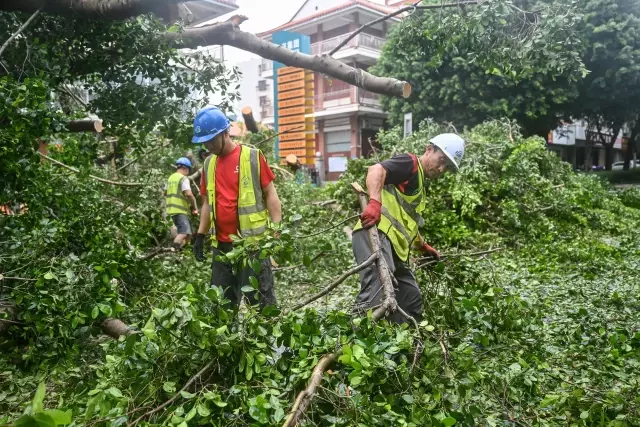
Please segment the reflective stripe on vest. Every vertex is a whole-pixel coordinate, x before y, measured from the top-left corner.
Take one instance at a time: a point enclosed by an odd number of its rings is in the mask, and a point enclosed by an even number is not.
[[[418,188],[415,195],[409,195],[403,194],[395,185],[384,185],[382,192],[382,200],[381,217],[380,222],[377,227],[379,231],[383,232],[389,239],[398,257],[405,262],[408,258],[411,244],[418,234],[419,226],[423,225],[423,219],[420,213],[424,210],[426,204],[424,194],[424,176],[422,168],[418,163]],[[354,230],[361,229],[361,224],[359,221]]]
[[[238,233],[239,237],[256,240],[266,232],[268,223],[268,213],[265,207],[260,179],[260,151],[241,146],[241,151],[239,165],[238,187],[239,191],[237,208],[239,228]],[[216,240],[216,229],[215,224],[216,214],[215,210],[216,190],[215,173],[217,161],[217,156],[213,155],[206,159],[204,166],[205,184],[207,191],[210,214],[212,240]]]
[[[178,172],[176,172],[170,176],[167,183],[166,200],[167,215],[185,214],[189,214],[189,203],[183,193],[182,188],[183,183],[186,177]]]

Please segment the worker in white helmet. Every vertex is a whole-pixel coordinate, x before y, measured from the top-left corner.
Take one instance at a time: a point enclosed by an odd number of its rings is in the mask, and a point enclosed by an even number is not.
[[[457,134],[445,133],[432,138],[421,156],[410,154],[401,154],[372,166],[367,170],[366,185],[370,200],[353,232],[352,241],[353,252],[359,265],[372,255],[368,234],[365,229],[376,225],[380,234],[381,250],[393,275],[397,281],[396,298],[399,305],[405,312],[417,320],[422,318],[422,302],[421,293],[414,276],[406,264],[412,248],[439,259],[439,253],[426,242],[419,233],[419,227],[425,223],[421,215],[426,205],[424,180],[437,178],[447,171],[457,171],[465,150],[465,141]],[[380,280],[374,265],[360,271],[361,288],[353,310],[360,315],[381,303],[382,295]],[[389,320],[399,323],[406,321],[401,313],[396,312],[390,315]]]

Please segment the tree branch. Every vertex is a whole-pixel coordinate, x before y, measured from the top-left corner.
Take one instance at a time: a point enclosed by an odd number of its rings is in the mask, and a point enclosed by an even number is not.
[[[130,187],[134,187],[143,186],[143,183],[130,183],[118,182],[109,180],[92,175],[89,175],[89,177],[97,181],[108,184],[113,185]],[[43,158],[48,160],[57,165],[62,167],[75,173],[80,173],[80,171],[75,168],[62,163],[46,155],[36,151],[36,154]]]
[[[309,385],[301,392],[298,395],[290,413],[287,419],[283,425],[283,427],[293,427],[297,426],[300,418],[306,411],[318,387],[322,381],[324,373],[337,358],[341,352],[337,352],[335,353],[330,353],[323,356],[315,367],[310,378]]]
[[[13,40],[28,27],[33,20],[41,13],[42,7],[39,7],[18,29],[18,30],[11,35],[0,48],[0,58],[3,53]]]
[[[101,133],[103,129],[102,120],[86,119],[79,120],[73,120],[66,123],[68,131],[73,132],[92,132]]]
[[[144,261],[149,260],[161,254],[166,253],[175,252],[175,249],[171,247],[167,248],[158,248],[148,254],[138,258],[139,261]]]
[[[373,253],[369,258],[362,263],[344,272],[336,279],[330,284],[321,291],[308,298],[302,302],[293,307],[290,311],[295,311],[300,309],[318,299],[326,295],[336,288],[339,285],[352,275],[357,273],[366,268],[372,264],[376,261],[378,257],[378,253]],[[413,319],[409,316],[406,317]]]
[[[148,416],[152,415],[160,411],[168,406],[180,396],[182,391],[186,391],[191,385],[207,371],[209,370],[215,361],[214,359],[208,363],[198,372],[188,380],[186,384],[174,395],[168,400],[161,405],[152,410],[147,412],[141,416],[131,423],[131,426],[133,427],[141,421]]]
[[[411,92],[411,87],[409,83],[392,78],[377,77],[365,71],[351,67],[346,64],[327,55],[317,56],[308,55],[293,51],[259,38],[252,34],[241,31],[237,25],[248,18],[237,15],[224,22],[218,23],[203,27],[187,29],[181,33],[165,33],[161,36],[168,42],[183,48],[195,48],[199,46],[218,45],[229,45],[258,55],[264,58],[279,62],[288,66],[303,68],[321,73],[374,93],[407,98]]]
[[[166,143],[166,144],[155,147],[151,149],[145,153],[141,154],[124,165],[115,170],[118,172],[124,169],[138,161],[141,158],[154,152],[167,147],[171,145],[171,142]]]
[[[162,7],[183,2],[185,0],[129,0],[125,1],[121,0],[3,0],[0,5],[0,10],[12,12],[33,12],[39,9],[46,13],[62,15],[84,19],[122,20],[151,12],[157,11]]]

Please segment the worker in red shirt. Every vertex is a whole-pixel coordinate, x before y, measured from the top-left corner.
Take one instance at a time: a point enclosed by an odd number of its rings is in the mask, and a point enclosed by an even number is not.
[[[357,264],[362,264],[372,253],[368,234],[365,230],[375,225],[380,233],[380,249],[395,280],[395,295],[398,305],[409,315],[420,321],[423,309],[421,293],[414,276],[407,264],[410,251],[414,249],[438,259],[440,254],[420,236],[419,228],[425,223],[421,213],[426,209],[425,180],[437,178],[447,171],[457,171],[464,154],[465,141],[457,134],[445,133],[432,138],[421,156],[410,154],[401,154],[369,167],[366,179],[366,185],[370,200],[352,234],[352,247]],[[380,304],[382,296],[380,279],[376,268],[370,266],[360,272],[361,289],[356,299],[354,310],[359,315]],[[390,321],[399,323],[407,321],[399,311],[388,316]]]
[[[227,117],[216,107],[206,107],[199,111],[194,121],[194,135],[192,143],[203,144],[211,154],[205,159],[200,186],[200,192],[203,198],[199,229],[195,239],[194,252],[197,260],[204,261],[204,240],[206,234],[211,234],[213,253],[211,285],[223,288],[226,297],[234,308],[238,307],[241,299],[243,286],[251,286],[250,277],[255,277],[259,284],[259,289],[245,294],[252,305],[259,302],[261,307],[276,304],[270,258],[259,259],[256,253],[254,260],[258,258],[261,267],[259,272],[254,271],[249,261],[243,265],[233,265],[217,258],[233,250],[233,241],[231,236],[237,236],[247,241],[259,241],[265,234],[271,224],[278,224],[281,220],[281,204],[273,182],[275,176],[260,150],[236,144],[230,137],[229,130],[231,125]]]

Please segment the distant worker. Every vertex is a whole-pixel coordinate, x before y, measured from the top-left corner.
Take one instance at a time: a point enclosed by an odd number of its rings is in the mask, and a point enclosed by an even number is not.
[[[376,224],[380,235],[381,250],[392,274],[397,281],[395,295],[399,306],[409,315],[420,321],[423,309],[421,293],[414,276],[406,264],[411,248],[440,259],[439,253],[422,239],[418,228],[425,223],[421,215],[426,206],[424,180],[429,179],[436,179],[446,171],[457,171],[465,149],[465,141],[457,134],[445,133],[432,138],[423,155],[419,157],[412,154],[401,154],[369,167],[366,179],[366,185],[369,196],[369,202],[353,232],[352,239],[352,247],[357,263],[361,264],[372,254],[367,229]],[[375,266],[370,266],[360,272],[361,289],[357,297],[354,312],[360,314],[380,304],[382,299],[381,283]],[[396,312],[389,316],[389,320],[398,323],[407,321],[401,313]]]
[[[229,131],[231,125],[229,120],[218,108],[207,107],[199,111],[194,121],[194,135],[192,143],[203,144],[211,155],[206,158],[200,185],[200,191],[203,198],[199,229],[195,239],[194,252],[197,260],[204,261],[204,236],[210,233],[213,247],[213,255],[211,285],[221,287],[233,307],[237,308],[241,300],[242,288],[251,285],[250,277],[255,277],[259,284],[259,290],[246,293],[251,305],[259,302],[261,307],[276,304],[270,259],[259,260],[261,267],[258,273],[249,265],[235,265],[216,259],[233,249],[232,234],[250,242],[260,240],[266,233],[270,223],[279,223],[281,219],[281,204],[274,185],[275,176],[260,150],[239,145],[232,141]]]
[[[167,214],[171,216],[177,233],[172,246],[176,249],[182,249],[190,239],[192,234],[191,224],[188,215],[190,211],[192,215],[198,215],[197,202],[191,190],[190,182],[188,178],[192,164],[190,160],[185,157],[181,157],[175,163],[177,170],[169,178],[165,190]]]

